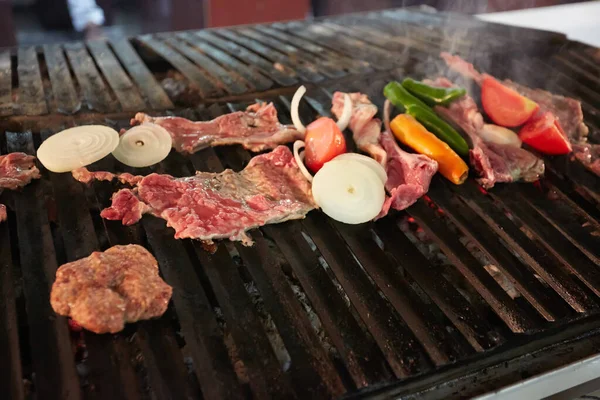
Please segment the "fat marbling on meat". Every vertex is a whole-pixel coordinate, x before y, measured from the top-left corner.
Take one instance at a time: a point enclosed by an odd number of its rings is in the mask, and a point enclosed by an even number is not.
[[[197,172],[196,176],[177,178],[168,175],[152,174],[141,179],[134,190],[123,189],[113,195],[111,207],[102,211],[101,217],[111,220],[120,220],[127,225],[135,223],[147,212],[167,221],[167,225],[175,229],[175,237],[197,239],[209,243],[214,239],[227,238],[231,240],[240,240],[246,244],[251,244],[251,239],[245,234],[247,230],[268,224],[303,218],[308,212],[316,207],[312,197],[310,185],[300,171],[290,150],[284,146],[280,146],[269,153],[255,156],[242,172],[235,172],[229,169],[219,173]]]
[[[192,121],[179,117],[152,117],[144,113],[137,113],[131,121],[131,125],[136,125],[144,123],[153,123],[161,126],[167,130],[171,136],[175,150],[184,153],[193,153],[205,148],[213,146],[239,144],[251,151],[257,152],[274,148],[279,145],[303,139],[304,135],[296,130],[293,126],[281,124],[278,119],[276,110],[272,103],[258,103],[248,107],[246,111],[239,111],[222,115],[210,121]]]
[[[166,311],[173,289],[163,281],[159,274],[157,261],[149,251],[138,245],[119,245],[102,252],[94,252],[88,257],[65,264],[58,268],[49,299],[56,314],[70,317],[79,325],[90,331],[97,333],[113,333],[123,330],[124,324],[161,316]]]

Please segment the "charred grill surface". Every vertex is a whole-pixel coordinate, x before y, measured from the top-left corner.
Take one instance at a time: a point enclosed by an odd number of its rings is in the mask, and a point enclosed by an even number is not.
[[[471,179],[459,188],[435,178],[428,194],[404,212],[394,212],[378,222],[355,226],[340,225],[314,210],[303,221],[292,221],[251,231],[253,248],[221,240],[212,255],[190,240],[176,240],[163,221],[149,216],[130,228],[98,216],[120,184],[98,181],[86,187],[67,174],[52,174],[40,167],[42,178],[17,192],[3,191],[0,202],[8,206],[8,221],[0,225],[0,391],[12,398],[64,399],[303,398],[414,396],[431,399],[471,396],[542,372],[594,355],[600,346],[600,180],[568,157],[546,158],[547,176],[537,184],[501,184],[486,193]],[[318,20],[138,37],[117,42],[59,45],[0,52],[0,154],[17,151],[33,154],[44,138],[72,125],[98,123],[124,129],[136,111],[206,121],[259,100],[273,101],[283,125],[288,123],[290,97],[300,83],[310,88],[300,112],[304,122],[329,113],[333,91],[363,91],[382,109],[382,89],[387,81],[408,76],[424,79],[445,71],[438,52],[453,51],[489,73],[581,100],[591,143],[600,141],[600,72],[598,50],[568,41],[559,34],[488,24],[465,17],[412,10],[395,10]],[[158,260],[161,275],[174,291],[168,311],[161,318],[129,325],[117,335],[98,335],[77,329],[53,312],[48,299],[57,266],[117,244],[145,245]],[[204,149],[187,157],[175,152],[153,168],[126,170],[110,156],[89,169],[146,174],[153,172],[189,177],[196,170],[219,172],[228,167],[240,171],[253,155],[237,146]]]

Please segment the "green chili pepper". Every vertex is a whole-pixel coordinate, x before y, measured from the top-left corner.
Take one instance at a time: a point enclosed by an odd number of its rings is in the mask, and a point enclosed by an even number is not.
[[[430,106],[441,105],[446,106],[466,94],[466,90],[463,88],[454,87],[450,88],[446,88],[430,86],[421,82],[406,77],[402,82],[402,86],[412,94],[420,99]]]
[[[405,111],[416,119],[440,139],[447,143],[451,148],[461,155],[466,156],[469,150],[468,144],[460,134],[452,127],[435,114],[433,110],[420,100],[411,94],[398,82],[394,81],[387,84],[384,88],[384,94],[393,105]]]

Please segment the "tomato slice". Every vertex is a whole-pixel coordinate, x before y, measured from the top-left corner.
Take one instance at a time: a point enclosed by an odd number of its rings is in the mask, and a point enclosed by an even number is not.
[[[327,162],[339,155],[346,152],[346,144],[344,136],[334,121],[330,118],[323,117],[316,120],[307,126],[305,136],[305,164],[308,169],[315,173]]]
[[[557,118],[550,112],[544,112],[527,123],[519,132],[519,136],[523,142],[543,153],[553,155],[569,154],[572,150],[571,145]]]
[[[521,125],[530,119],[537,111],[539,107],[535,102],[521,95],[512,89],[507,87],[491,76],[485,76],[482,85],[482,92],[481,99],[483,107],[488,116],[498,125],[509,127],[516,127]]]

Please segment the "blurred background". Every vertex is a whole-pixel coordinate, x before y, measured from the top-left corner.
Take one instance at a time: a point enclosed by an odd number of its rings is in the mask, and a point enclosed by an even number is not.
[[[574,3],[577,1],[541,0],[491,0],[487,1],[471,0],[428,0],[424,1],[402,0],[296,0],[283,2],[279,0],[52,0],[0,0],[0,47],[20,45],[37,45],[103,37],[111,38],[158,32],[278,21],[398,7],[426,5],[440,10],[472,14],[494,13]]]

